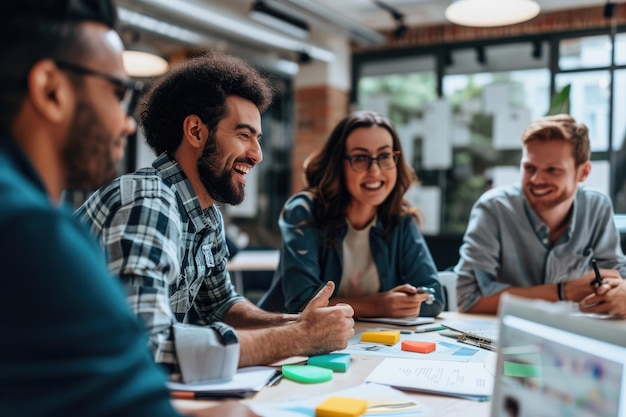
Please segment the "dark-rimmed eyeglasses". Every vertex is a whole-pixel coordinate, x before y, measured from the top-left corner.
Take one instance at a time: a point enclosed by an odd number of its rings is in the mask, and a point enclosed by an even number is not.
[[[394,151],[392,152],[387,152],[379,154],[375,157],[365,154],[346,155],[344,158],[349,161],[351,167],[354,171],[359,172],[368,171],[375,161],[381,169],[386,170],[393,169],[396,165],[401,151]]]
[[[115,93],[120,102],[121,107],[128,115],[132,115],[137,99],[143,87],[143,82],[135,81],[128,79],[121,79],[102,72],[98,71],[76,64],[58,60],[54,60],[55,64],[61,69],[73,72],[80,75],[94,76],[103,79],[116,87],[115,89]]]

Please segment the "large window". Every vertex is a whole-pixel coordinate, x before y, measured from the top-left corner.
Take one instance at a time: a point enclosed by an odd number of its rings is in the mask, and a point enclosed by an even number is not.
[[[493,185],[512,181],[518,174],[520,151],[519,138],[521,131],[530,120],[546,113],[549,107],[550,85],[550,73],[548,69],[548,45],[539,42],[500,46],[460,49],[446,52],[443,56],[443,73],[437,78],[435,57],[425,57],[393,61],[393,74],[389,73],[389,65],[364,65],[358,88],[359,105],[388,115],[395,123],[402,139],[406,156],[412,162],[422,184],[410,194],[412,200],[425,214],[424,232],[428,234],[459,234],[464,231],[471,206],[481,193]]]
[[[453,107],[453,116],[454,132],[467,139],[463,141],[453,141],[454,164],[450,167],[451,173],[445,192],[446,203],[442,208],[443,214],[442,233],[464,233],[469,211],[477,198],[488,188],[517,181],[519,177],[519,163],[521,155],[520,137],[523,130],[531,120],[542,116],[549,110],[549,90],[550,78],[548,69],[527,69],[529,70],[488,72],[469,74],[451,74],[443,77],[443,96]]]
[[[425,229],[426,234],[460,234],[464,232],[471,207],[478,197],[488,188],[520,180],[521,132],[531,120],[556,112],[567,112],[590,128],[593,170],[587,182],[611,196],[617,213],[626,211],[626,95],[620,93],[626,90],[626,34],[610,34],[589,31],[584,33],[551,35],[542,38],[533,36],[513,42],[497,41],[438,46],[394,53],[402,58],[390,59],[382,54],[372,53],[354,57],[360,77],[355,83],[359,105],[386,113],[397,124],[404,141],[409,143],[413,164],[420,178],[422,198],[413,198],[427,214],[436,220]],[[420,71],[398,68],[402,62],[418,62],[424,63],[431,59],[433,63],[430,71],[422,65]],[[557,107],[555,98],[559,93],[564,100]],[[367,68],[377,68],[375,76],[367,73]],[[437,95],[429,100],[427,92],[437,91]]]
[[[359,107],[381,112],[387,115],[396,123],[403,124],[415,118],[426,104],[436,99],[437,95],[437,79],[435,69],[435,61],[432,57],[408,59],[401,59],[388,62],[383,65],[365,65],[358,83],[359,101]]]

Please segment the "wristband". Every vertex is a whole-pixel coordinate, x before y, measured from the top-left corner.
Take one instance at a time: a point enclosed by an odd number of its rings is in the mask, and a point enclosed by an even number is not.
[[[564,288],[564,282],[558,282],[557,285],[557,291],[558,299],[561,301],[565,301]]]

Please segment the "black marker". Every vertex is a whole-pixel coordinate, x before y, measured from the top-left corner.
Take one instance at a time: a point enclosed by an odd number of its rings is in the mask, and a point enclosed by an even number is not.
[[[590,282],[590,285],[597,287],[596,288],[602,285],[603,284],[603,280],[596,262],[595,258],[594,257],[591,261],[595,274],[595,278]]]

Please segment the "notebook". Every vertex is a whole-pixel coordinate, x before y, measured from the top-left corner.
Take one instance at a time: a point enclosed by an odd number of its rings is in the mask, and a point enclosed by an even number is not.
[[[532,417],[563,416],[580,417],[594,416],[611,417],[626,416],[626,320],[601,320],[573,315],[570,307],[544,301],[524,299],[504,294],[500,301],[497,361],[491,412],[491,417]]]
[[[199,398],[203,397],[208,398],[245,398],[254,394],[263,388],[276,374],[276,370],[268,366],[253,366],[238,369],[235,375],[231,381],[214,383],[197,383],[187,384],[168,381],[167,385],[171,392],[181,392],[193,394],[188,398]]]

